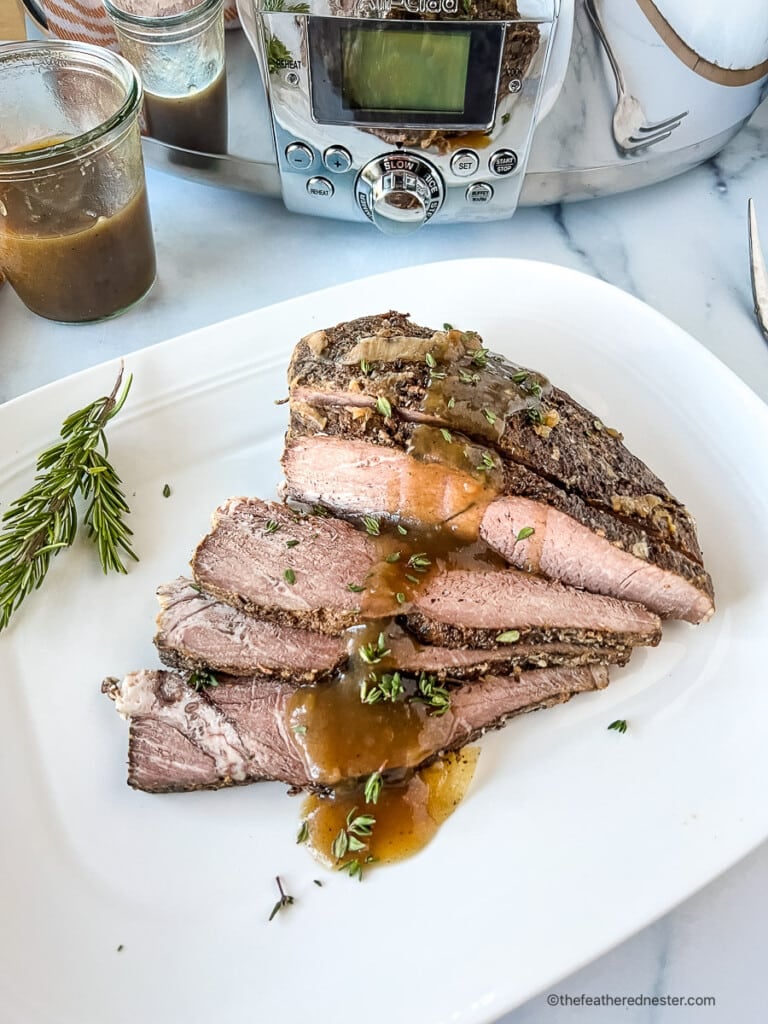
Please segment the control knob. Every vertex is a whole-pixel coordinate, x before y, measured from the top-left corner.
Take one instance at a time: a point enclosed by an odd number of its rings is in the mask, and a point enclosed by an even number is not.
[[[405,152],[393,152],[375,158],[363,167],[358,176],[355,185],[356,199],[364,214],[382,231],[389,234],[404,234],[414,231],[431,218],[441,207],[444,197],[444,186],[438,171],[422,157]]]

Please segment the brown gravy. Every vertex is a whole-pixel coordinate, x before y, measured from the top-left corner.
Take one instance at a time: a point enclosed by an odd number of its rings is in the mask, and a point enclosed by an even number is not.
[[[202,90],[180,97],[162,96],[145,91],[145,109],[148,132],[153,138],[171,145],[204,153],[223,154],[227,152],[228,133],[226,77],[223,71],[209,86]]]
[[[11,209],[0,220],[0,265],[14,289],[30,310],[48,319],[64,322],[80,322],[100,319],[123,311],[143,296],[154,282],[156,267],[151,222],[146,190],[143,185],[132,200],[111,217],[91,216],[79,202],[67,217],[62,217],[59,233],[52,235],[31,233],[27,224],[15,224]]]
[[[339,788],[330,799],[313,794],[306,798],[302,808],[302,817],[307,826],[306,841],[313,855],[327,866],[349,870],[348,866],[356,859],[364,871],[374,862],[387,863],[407,858],[426,846],[442,824],[453,812],[463,798],[471,782],[479,754],[479,747],[468,747],[383,788],[376,803],[366,803],[363,786]],[[370,836],[361,836],[365,849],[349,851],[340,859],[333,854],[333,844],[340,831],[346,829],[349,815],[371,815],[375,820]]]
[[[330,796],[311,795],[305,803],[303,834],[314,854],[327,865],[343,869],[355,863],[354,875],[374,860],[392,861],[421,850],[460,801],[471,780],[479,750],[445,756],[426,769],[416,768],[434,751],[449,747],[454,724],[451,708],[419,703],[421,681],[401,675],[388,641],[400,630],[394,621],[435,573],[444,568],[479,569],[507,566],[478,536],[484,511],[504,488],[502,465],[495,449],[511,417],[525,410],[535,424],[545,422],[541,399],[551,387],[544,377],[473,347],[475,336],[465,335],[467,352],[455,359],[454,330],[447,333],[437,333],[428,359],[410,339],[400,339],[398,354],[431,367],[420,411],[428,414],[433,423],[417,423],[411,430],[408,452],[422,464],[413,486],[405,479],[382,519],[368,517],[364,524],[377,537],[379,559],[361,594],[360,623],[347,631],[349,659],[333,682],[298,688],[288,705],[287,724],[315,784],[336,787]],[[369,834],[357,836],[365,848],[338,857],[333,849],[334,839],[361,813],[376,819]],[[398,781],[386,780],[375,803],[365,802],[365,777],[390,771]],[[373,689],[391,688],[371,704],[367,698]],[[358,343],[375,349],[376,337]],[[395,391],[387,397],[394,407],[398,397]],[[435,487],[428,486],[434,471]],[[390,692],[396,677],[396,694]]]

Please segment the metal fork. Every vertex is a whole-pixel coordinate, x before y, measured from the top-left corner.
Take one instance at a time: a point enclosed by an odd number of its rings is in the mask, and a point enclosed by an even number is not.
[[[753,200],[750,198],[748,202],[749,246],[751,279],[755,314],[764,336],[768,341],[768,277],[760,243]]]
[[[586,9],[607,56],[615,78],[617,93],[617,101],[612,120],[613,135],[617,147],[622,155],[629,156],[646,149],[668,138],[687,115],[687,111],[661,121],[649,122],[639,100],[629,93],[624,77],[600,19],[595,0],[585,0]]]

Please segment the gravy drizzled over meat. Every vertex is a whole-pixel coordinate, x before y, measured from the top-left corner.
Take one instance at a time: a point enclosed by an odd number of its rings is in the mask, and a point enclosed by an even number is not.
[[[636,646],[655,646],[661,638],[660,615],[702,622],[713,612],[712,590],[689,513],[607,427],[539,374],[488,351],[474,332],[420,327],[396,312],[312,332],[296,346],[289,369],[290,425],[282,461],[290,505],[237,496],[221,504],[191,560],[193,577],[161,586],[156,644],[162,660],[177,671],[144,671],[103,686],[130,723],[129,784],[153,792],[211,788],[271,779],[308,791],[298,838],[323,862],[360,878],[372,863],[409,856],[429,841],[469,787],[477,755],[465,746],[520,712],[546,707],[608,684],[608,666],[626,664]]]

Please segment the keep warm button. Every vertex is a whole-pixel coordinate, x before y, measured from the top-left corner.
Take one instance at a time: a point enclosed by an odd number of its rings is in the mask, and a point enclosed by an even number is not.
[[[514,172],[518,164],[518,156],[513,150],[505,149],[501,149],[492,154],[489,160],[489,167],[492,173],[499,176],[507,175]]]
[[[306,182],[306,189],[309,195],[316,198],[329,198],[333,196],[334,192],[334,185],[327,179],[320,176],[313,176]]]

